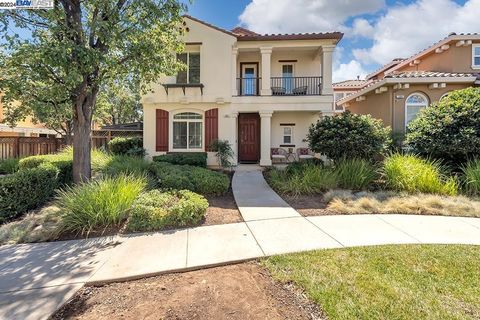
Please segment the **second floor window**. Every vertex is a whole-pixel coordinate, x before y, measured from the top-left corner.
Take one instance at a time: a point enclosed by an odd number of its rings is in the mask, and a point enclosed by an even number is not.
[[[473,59],[473,63],[472,67],[476,68],[474,69],[480,68],[480,45],[473,45],[472,47],[473,53],[472,51]]]
[[[188,69],[184,71],[180,71],[177,76],[177,84],[200,84],[200,53],[183,53],[178,55],[178,59],[182,62],[187,65]]]

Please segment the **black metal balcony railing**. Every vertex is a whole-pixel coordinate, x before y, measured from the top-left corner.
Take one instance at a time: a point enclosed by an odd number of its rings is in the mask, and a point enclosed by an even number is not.
[[[256,96],[260,94],[261,78],[254,77],[256,78],[237,78],[237,85],[238,95],[243,96]]]
[[[322,77],[271,77],[271,83],[272,95],[281,95],[285,96],[300,95],[321,95]]]

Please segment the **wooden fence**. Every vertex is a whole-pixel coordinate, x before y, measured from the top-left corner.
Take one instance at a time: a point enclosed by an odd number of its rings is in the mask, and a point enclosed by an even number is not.
[[[0,160],[11,158],[19,158],[36,155],[52,154],[58,152],[66,146],[64,139],[57,138],[35,137],[0,137]],[[142,138],[142,131],[99,131],[92,131],[92,148],[107,148],[108,142],[115,137],[138,137]]]
[[[36,155],[42,155],[55,153],[65,146],[64,139],[40,137],[0,137],[0,159],[18,158]]]

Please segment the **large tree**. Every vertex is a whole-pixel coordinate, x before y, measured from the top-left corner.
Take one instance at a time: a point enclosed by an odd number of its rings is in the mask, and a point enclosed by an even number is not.
[[[25,10],[5,11],[0,13],[0,18],[4,25],[3,34],[6,43],[0,55],[0,66],[2,74],[0,78],[0,89],[5,95],[4,102],[8,104],[12,101],[16,100],[27,108],[35,108],[34,103],[54,107],[67,103],[71,111],[73,131],[73,140],[74,182],[80,182],[91,178],[91,124],[99,92],[104,85],[113,79],[124,78],[131,74],[135,74],[141,78],[143,89],[148,84],[158,79],[161,74],[175,74],[182,65],[176,60],[176,53],[182,50],[181,36],[183,32],[181,16],[185,8],[179,0],[56,0],[52,10]],[[29,98],[24,94],[24,90],[28,90]]]

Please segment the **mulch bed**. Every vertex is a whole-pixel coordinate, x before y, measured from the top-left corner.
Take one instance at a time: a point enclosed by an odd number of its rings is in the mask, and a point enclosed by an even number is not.
[[[282,198],[292,207],[296,210],[303,216],[312,216],[333,215],[337,215],[337,213],[328,210],[327,205],[323,200],[323,195],[306,195],[294,196],[282,195]]]
[[[67,319],[95,320],[128,319],[239,319],[263,319],[275,320],[286,319],[326,319],[320,308],[306,298],[304,294],[291,284],[282,284],[274,281],[265,269],[255,262],[246,263],[176,274],[171,274],[129,282],[111,284],[100,287],[87,287],[83,289],[64,307],[52,316],[52,320]]]

